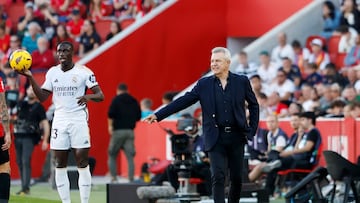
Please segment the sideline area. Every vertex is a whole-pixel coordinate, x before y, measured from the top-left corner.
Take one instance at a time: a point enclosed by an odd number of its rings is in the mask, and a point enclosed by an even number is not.
[[[15,193],[20,190],[20,180],[12,180],[11,185],[11,195],[9,203],[61,203],[57,191],[52,188],[50,183],[38,183],[31,186],[30,191],[30,195],[24,196],[16,196]],[[93,184],[91,196],[89,203],[106,203],[106,184],[109,183],[110,178],[105,176],[94,176],[93,179]],[[71,195],[72,203],[80,203],[79,192],[78,190],[71,190]],[[286,201],[283,199],[277,199],[273,200],[270,200],[270,203],[282,203]],[[241,199],[241,203],[242,202],[246,203],[255,202],[251,199]],[[127,179],[119,179],[119,183],[125,183]],[[131,203],[129,202],[122,202],[125,203]],[[248,200],[244,202],[243,200]]]

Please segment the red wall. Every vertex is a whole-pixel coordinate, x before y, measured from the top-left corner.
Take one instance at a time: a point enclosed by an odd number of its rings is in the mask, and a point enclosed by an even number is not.
[[[216,4],[217,0],[200,0],[196,1],[188,0],[181,0],[172,7],[125,39],[107,51],[101,56],[91,61],[87,65],[93,69],[102,87],[106,98],[104,102],[90,105],[90,122],[93,144],[91,155],[96,156],[99,165],[106,166],[107,160],[108,133],[107,132],[107,110],[113,96],[115,96],[115,90],[119,82],[125,82],[128,84],[130,93],[140,100],[145,97],[149,97],[153,99],[155,103],[155,107],[159,105],[163,93],[169,90],[175,90],[179,91],[186,87],[201,76],[208,68],[211,48],[215,46],[226,46],[226,28],[224,23],[225,19],[225,6]],[[107,171],[107,167],[100,167],[94,170],[96,174],[105,174]],[[138,135],[139,139],[142,135]]]
[[[292,15],[297,11],[302,8],[309,4],[313,0],[294,0],[296,1],[277,0],[228,0],[227,9],[227,35],[230,37],[256,37],[260,36]]]

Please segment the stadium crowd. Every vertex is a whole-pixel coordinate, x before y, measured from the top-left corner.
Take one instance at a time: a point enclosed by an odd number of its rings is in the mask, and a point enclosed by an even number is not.
[[[290,42],[287,41],[287,36],[285,32],[278,33],[277,39],[278,45],[271,50],[259,50],[259,66],[256,62],[248,61],[246,52],[241,52],[238,54],[239,64],[234,71],[239,74],[246,74],[250,79],[260,105],[260,116],[264,121],[268,115],[274,114],[281,118],[290,117],[293,113],[305,111],[310,111],[315,112],[317,116],[328,117],[359,117],[360,101],[360,38],[359,34],[360,18],[358,6],[355,0],[344,0],[339,9],[330,1],[323,2],[323,15],[324,25],[323,32],[313,36],[309,36],[304,46],[297,40]]]

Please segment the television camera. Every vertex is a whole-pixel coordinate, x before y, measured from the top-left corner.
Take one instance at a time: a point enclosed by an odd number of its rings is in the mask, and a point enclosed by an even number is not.
[[[170,134],[171,146],[172,151],[174,159],[173,165],[178,174],[178,179],[180,186],[176,194],[176,198],[185,201],[200,201],[200,195],[197,193],[193,193],[189,192],[189,180],[191,177],[191,170],[193,165],[196,161],[196,156],[201,156],[205,157],[205,154],[198,153],[194,154],[192,147],[192,143],[191,138],[193,135],[197,135],[199,129],[198,127],[199,121],[191,117],[187,117],[177,120],[177,131],[182,131],[185,133],[176,134],[172,131],[168,129],[166,131]]]

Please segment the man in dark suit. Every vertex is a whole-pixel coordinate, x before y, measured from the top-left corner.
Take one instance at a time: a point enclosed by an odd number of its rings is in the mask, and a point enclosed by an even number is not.
[[[213,193],[215,203],[225,203],[225,194],[224,189],[226,172],[230,171],[230,185],[228,199],[228,203],[239,203],[242,183],[242,171],[244,160],[244,146],[248,139],[252,139],[257,129],[259,118],[259,106],[247,77],[234,74],[229,71],[229,67],[231,62],[231,55],[228,49],[221,47],[217,47],[212,50],[211,61],[211,69],[214,75],[200,79],[191,91],[144,119],[146,121],[150,123],[160,121],[168,116],[185,108],[200,100],[202,110],[203,122],[203,133],[205,144],[205,149],[209,155],[211,168]],[[245,112],[246,106],[250,111],[249,122],[247,122]]]

